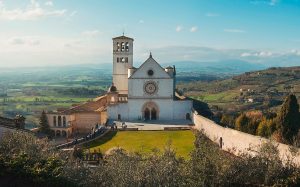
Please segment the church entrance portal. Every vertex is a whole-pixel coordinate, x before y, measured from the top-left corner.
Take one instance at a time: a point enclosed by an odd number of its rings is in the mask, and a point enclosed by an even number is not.
[[[157,120],[158,118],[158,107],[155,103],[151,102],[147,102],[149,103],[145,103],[142,109],[143,119],[146,120]]]
[[[156,120],[157,116],[156,118],[156,111],[154,107],[151,111],[151,120]]]
[[[150,111],[147,107],[144,112],[144,119],[146,120],[150,120]]]

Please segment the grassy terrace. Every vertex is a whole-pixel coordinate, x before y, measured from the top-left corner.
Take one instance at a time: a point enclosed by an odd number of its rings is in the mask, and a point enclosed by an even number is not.
[[[184,131],[117,131],[119,132],[113,131],[109,132],[107,135],[86,145],[86,148],[90,149],[91,153],[94,149],[98,150],[99,149],[103,152],[105,152],[111,148],[116,147],[121,147],[130,152],[149,153],[154,149],[163,150],[166,145],[171,141],[171,147],[176,151],[177,155],[188,159],[190,151],[194,148],[194,142],[195,138],[193,132],[189,130]]]

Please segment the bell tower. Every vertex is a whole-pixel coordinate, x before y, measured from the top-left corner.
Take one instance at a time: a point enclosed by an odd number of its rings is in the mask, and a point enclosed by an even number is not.
[[[122,36],[116,37],[112,39],[113,41],[113,82],[115,86],[119,93],[120,94],[128,94],[128,69],[133,67],[133,39],[125,36],[124,37],[124,33]]]

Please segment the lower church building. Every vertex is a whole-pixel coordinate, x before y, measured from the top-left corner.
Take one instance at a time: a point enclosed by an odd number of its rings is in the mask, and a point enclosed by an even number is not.
[[[164,68],[153,58],[151,52],[148,59],[138,68],[133,67],[133,39],[123,35],[113,39],[113,83],[109,88],[106,95],[97,98],[93,101],[87,102],[69,109],[52,112],[47,113],[49,123],[51,128],[57,136],[63,136],[67,137],[75,133],[88,133],[98,125],[102,125],[110,121],[141,121],[146,122],[150,121],[153,123],[161,121],[184,120],[190,120],[193,102],[192,101],[176,93],[176,71],[175,66],[171,66]]]

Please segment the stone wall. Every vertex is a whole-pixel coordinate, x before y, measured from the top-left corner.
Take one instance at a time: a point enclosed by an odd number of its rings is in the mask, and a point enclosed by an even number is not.
[[[13,128],[0,125],[0,138],[2,138],[6,132],[16,132],[16,129]]]
[[[222,137],[222,149],[226,151],[230,152],[236,155],[243,153],[255,154],[260,146],[264,143],[268,142],[271,140],[257,136],[252,135],[235,130],[229,128],[223,127],[208,119],[200,115],[196,112],[193,112],[192,118],[194,123],[197,130],[203,130],[204,134],[211,140],[220,145],[220,140]],[[281,143],[273,142],[277,147],[279,151],[280,156],[284,162],[292,155],[290,150],[290,146]],[[298,151],[298,156],[295,157],[294,162],[295,163],[300,166],[300,161],[299,148]]]

